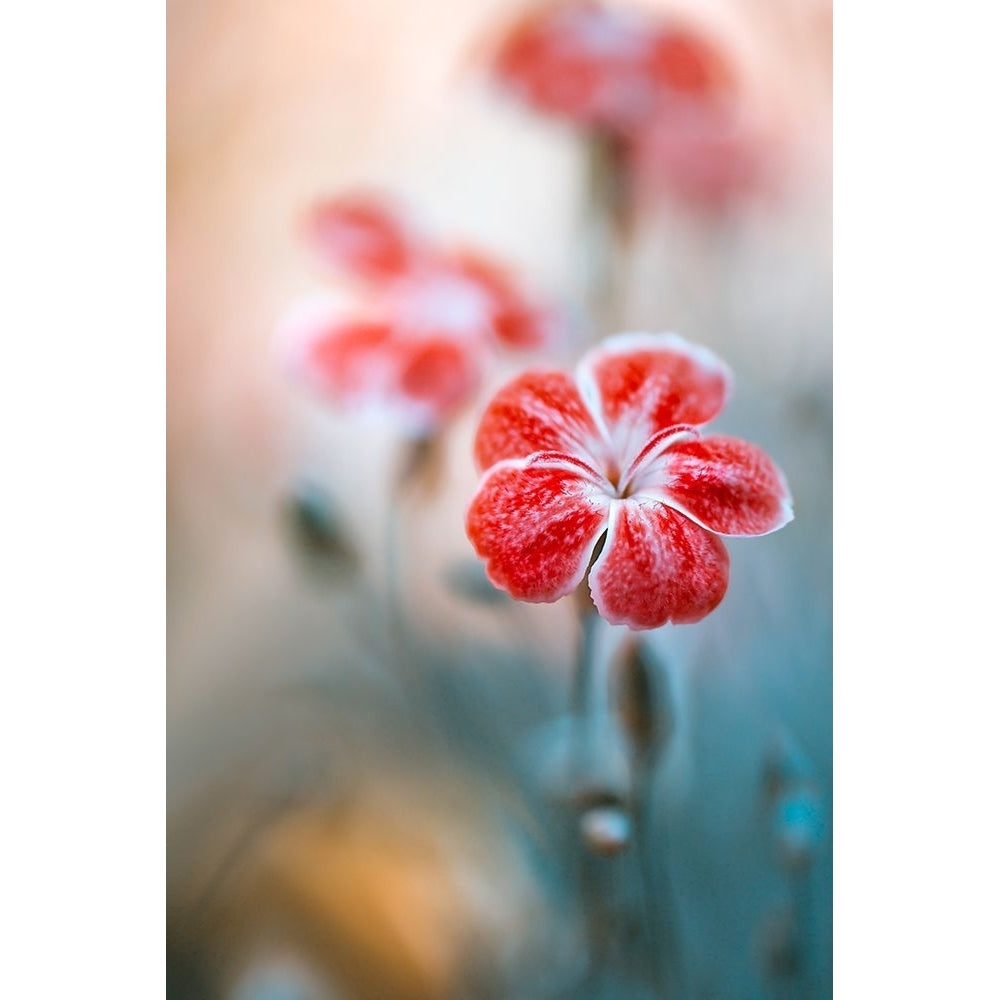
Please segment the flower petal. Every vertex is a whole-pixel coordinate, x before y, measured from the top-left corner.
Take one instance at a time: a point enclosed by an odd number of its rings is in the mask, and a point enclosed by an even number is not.
[[[583,124],[611,129],[623,129],[648,107],[650,82],[644,64],[651,52],[652,35],[645,20],[628,9],[605,7],[594,2],[552,5],[528,16],[509,34],[497,57],[496,71],[500,79],[540,111]]]
[[[447,336],[412,337],[400,333],[390,322],[380,319],[330,317],[321,326],[316,318],[311,327],[300,325],[295,342],[290,338],[285,352],[293,374],[319,392],[356,409],[381,410],[414,433],[423,433],[431,429],[469,398],[478,384],[482,365],[477,347]]]
[[[396,364],[390,348],[392,329],[387,322],[371,319],[342,319],[317,332],[312,340],[302,348],[299,359],[299,372],[305,380],[318,389],[342,396],[358,396],[389,391],[396,380]]]
[[[649,59],[649,71],[662,89],[673,95],[683,95],[691,100],[701,102],[725,100],[733,96],[736,83],[732,67],[721,50],[717,49],[709,38],[680,25],[668,25],[658,30],[652,43]]]
[[[653,435],[674,424],[700,425],[709,422],[722,408],[728,395],[730,380],[728,368],[709,350],[689,343],[676,334],[625,333],[610,338],[584,356],[577,369],[577,379],[583,397],[594,414],[605,427],[623,468],[627,468]]]
[[[757,446],[737,438],[714,435],[697,440],[688,440],[674,444],[649,469],[642,472],[635,489],[636,494],[655,496],[686,514],[698,523],[716,533],[731,536],[762,535],[776,530],[792,520],[793,514],[790,494],[784,476],[767,454]]]
[[[594,549],[606,525],[610,498],[588,472],[571,458],[549,453],[532,456],[525,460],[498,463],[487,473],[470,505],[466,520],[466,531],[478,555],[486,561],[486,573],[492,583],[520,601],[552,602],[573,591],[584,577]]]
[[[499,342],[508,347],[521,349],[538,347],[552,340],[557,326],[557,318],[546,310],[532,304],[522,294],[512,276],[501,266],[472,251],[463,251],[454,255],[444,263],[447,269],[479,289],[490,305],[492,332]]]
[[[655,628],[670,622],[680,624],[697,622],[716,608],[724,596],[728,585],[729,557],[721,539],[700,527],[682,514],[656,501],[630,499],[613,504],[606,543],[590,574],[591,594],[599,613],[612,624],[625,624],[634,630]]]
[[[396,278],[410,270],[420,255],[420,248],[395,211],[388,205],[374,198],[357,195],[327,200],[315,205],[306,221],[306,237],[319,254],[334,265],[362,280],[377,284]]]
[[[500,460],[525,458],[538,451],[556,451],[571,454],[594,465],[605,451],[599,431],[571,378],[563,372],[528,372],[516,378],[500,390],[487,407],[479,426],[475,440],[474,453],[479,470],[484,470]]]
[[[405,353],[405,360],[400,373],[399,388],[403,396],[428,406],[438,415],[443,416],[462,404],[472,395],[478,383],[481,367],[477,351],[470,346],[449,338],[437,338],[399,346]]]

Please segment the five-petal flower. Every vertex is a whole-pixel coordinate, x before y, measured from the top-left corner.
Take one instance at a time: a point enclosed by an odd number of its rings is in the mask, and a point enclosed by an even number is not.
[[[441,248],[417,235],[388,204],[372,197],[351,196],[318,204],[306,222],[306,234],[315,252],[338,273],[354,280],[362,299],[346,309],[343,300],[312,297],[293,306],[280,324],[278,338],[285,356],[297,377],[343,403],[386,411],[416,436],[430,433],[468,399],[477,386],[492,345],[521,349],[538,347],[552,338],[560,324],[555,312],[528,299],[505,268],[481,254],[465,249]]]
[[[627,8],[605,6],[592,0],[553,3],[530,14],[511,30],[500,47],[494,65],[497,76],[504,85],[541,112],[584,126],[626,135],[643,124],[666,99],[713,100],[731,92],[732,78],[727,64],[703,38],[688,29],[657,21]]]
[[[612,137],[646,192],[655,193],[662,189],[702,206],[718,205],[756,186],[764,175],[766,142],[732,64],[711,39],[696,29],[622,7],[612,7],[590,0],[561,0],[529,15],[508,33],[494,60],[494,73],[505,87],[540,112]]]
[[[673,334],[628,334],[613,336],[583,357],[573,378],[560,371],[526,372],[502,388],[486,409],[475,438],[475,461],[484,475],[467,513],[466,530],[493,583],[519,600],[550,603],[574,591],[589,572],[590,591],[598,612],[610,622],[640,629],[698,621],[717,607],[727,590],[729,559],[720,536],[765,535],[792,519],[791,498],[781,471],[759,447],[734,437],[700,434],[699,427],[714,418],[724,406],[730,386],[729,370],[712,353]]]

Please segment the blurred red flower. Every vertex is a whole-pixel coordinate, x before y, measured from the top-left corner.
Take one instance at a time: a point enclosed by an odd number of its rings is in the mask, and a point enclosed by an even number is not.
[[[592,0],[572,0],[544,6],[528,15],[511,30],[498,50],[494,66],[500,81],[537,110],[590,127],[628,134],[648,121],[665,99],[716,100],[729,96],[734,81],[725,61],[705,39],[685,28],[660,23],[624,7],[607,7]]]
[[[502,84],[535,109],[611,137],[619,144],[630,172],[637,175],[646,193],[663,190],[703,206],[718,205],[754,186],[761,175],[763,136],[746,125],[747,111],[734,66],[712,40],[694,29],[622,7],[609,7],[590,0],[564,0],[531,13],[511,30],[497,51],[493,69]]]
[[[590,591],[598,612],[610,622],[640,629],[699,621],[718,606],[728,588],[728,554],[719,536],[759,536],[780,528],[792,518],[791,498],[782,473],[761,449],[740,439],[718,435],[701,436],[698,429],[721,412],[729,392],[730,372],[712,353],[673,334],[619,334],[584,355],[573,378],[559,371],[529,372],[513,380],[496,395],[483,415],[475,441],[476,462],[485,473],[467,512],[466,530],[492,582],[518,600],[549,603],[574,591],[589,571]]]
[[[338,272],[358,282],[363,295],[361,303],[349,305],[333,297],[314,297],[296,304],[281,321],[277,338],[294,375],[343,404],[376,408],[391,415],[414,435],[428,434],[467,400],[477,387],[492,344],[519,349],[539,347],[553,337],[560,323],[556,313],[529,300],[506,269],[485,256],[469,250],[444,250],[416,235],[390,206],[374,198],[355,196],[322,202],[310,214],[304,232],[314,251]]]

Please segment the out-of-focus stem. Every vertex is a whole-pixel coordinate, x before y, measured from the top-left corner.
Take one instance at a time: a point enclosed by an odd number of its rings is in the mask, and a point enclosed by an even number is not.
[[[384,548],[384,569],[391,651],[398,664],[399,669],[403,669],[403,662],[409,658],[405,641],[406,618],[403,582],[404,567],[402,557],[405,548],[402,527],[402,514],[414,500],[421,487],[427,494],[435,487],[440,457],[440,440],[438,436],[430,435],[409,440],[402,455],[398,471],[393,480],[385,515]]]
[[[580,636],[572,696],[574,739],[571,749],[571,773],[581,846],[578,856],[578,883],[586,930],[589,966],[588,979],[596,983],[602,976],[624,976],[653,985],[667,997],[683,996],[685,978],[681,961],[675,903],[664,856],[663,830],[655,828],[652,796],[655,768],[669,743],[673,726],[669,697],[669,681],[661,664],[648,661],[635,638],[610,634],[581,588],[576,597],[580,616]],[[599,842],[587,837],[581,820],[598,812],[621,816],[626,832],[615,849],[607,850],[608,839]]]
[[[578,595],[580,630],[578,652],[571,696],[571,706],[574,723],[570,770],[573,794],[572,822],[577,845],[577,876],[585,926],[588,967],[587,980],[595,980],[605,973],[614,960],[619,930],[620,917],[614,896],[614,858],[594,853],[583,834],[582,821],[588,809],[614,803],[622,793],[608,781],[607,764],[611,749],[607,744],[609,735],[608,662],[600,656],[599,632],[603,624],[587,598]]]
[[[634,221],[623,140],[611,133],[593,132],[586,140],[587,171],[586,180],[587,191],[584,280],[595,339],[610,333],[621,323],[626,274],[625,269],[634,226]]]
[[[601,775],[602,738],[609,712],[609,701],[607,677],[607,664],[598,661],[599,645],[597,640],[602,621],[592,608],[589,613],[582,613],[580,627],[581,635],[571,698],[575,734],[573,752],[573,772],[578,791],[591,794]]]
[[[662,829],[654,835],[655,816],[652,807],[653,768],[651,759],[644,757],[637,760],[633,779],[635,802],[634,811],[635,849],[640,872],[642,897],[652,978],[664,986],[667,996],[682,995],[684,975],[679,944],[676,910],[672,881],[669,871],[669,843]],[[662,859],[657,867],[656,858]]]
[[[635,982],[638,973],[636,947],[641,942],[642,901],[636,897],[637,860],[631,836],[634,789],[630,787],[621,717],[613,710],[612,679],[620,650],[621,635],[613,632],[596,613],[583,587],[577,596],[580,619],[580,641],[572,694],[572,706],[575,723],[571,757],[571,777],[574,793],[572,815],[578,886],[586,936],[587,961],[586,990],[600,990],[610,983]]]
[[[399,660],[404,654],[403,634],[405,622],[405,614],[403,609],[400,553],[401,535],[400,513],[402,505],[402,490],[399,481],[389,495],[385,515],[384,552],[384,568],[389,631],[391,652],[394,660]],[[400,662],[397,667],[403,667]]]
[[[669,870],[669,849],[664,829],[654,829],[655,817],[652,798],[656,763],[663,758],[673,735],[674,717],[667,664],[650,662],[645,645],[634,639],[625,648],[616,672],[618,704],[630,745],[630,764],[633,801],[635,853],[640,883],[640,902],[646,939],[644,953],[648,960],[650,978],[664,989],[667,996],[682,995],[684,978],[679,944],[675,902]]]

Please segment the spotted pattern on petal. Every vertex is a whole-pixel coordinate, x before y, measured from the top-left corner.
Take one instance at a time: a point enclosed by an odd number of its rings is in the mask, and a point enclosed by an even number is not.
[[[670,448],[663,457],[663,485],[661,494],[667,502],[688,513],[702,525],[720,534],[735,536],[763,535],[780,528],[792,519],[791,498],[782,473],[766,453],[754,444],[732,437],[714,435],[698,440],[683,441]]]
[[[572,379],[562,372],[530,372],[517,377],[498,392],[484,413],[475,440],[475,456],[478,467],[482,470],[501,460],[523,458],[538,451],[562,451],[593,463],[602,463],[603,446],[600,434]]]
[[[591,593],[599,613],[612,624],[625,624],[634,630],[655,628],[668,623],[685,624],[699,621],[716,608],[724,597],[728,584],[729,557],[721,539],[697,525],[683,515],[656,501],[623,500],[614,504],[605,546],[590,574]]]
[[[551,602],[573,591],[583,578],[595,546],[606,524],[609,499],[581,471],[569,463],[532,461],[499,463],[488,473],[472,501],[466,520],[467,533],[479,556],[485,560],[488,579],[517,599],[529,602]]]
[[[622,466],[627,468],[652,436],[667,427],[677,424],[701,425],[720,413],[728,394],[730,378],[727,367],[707,349],[694,346],[673,334],[622,334],[609,339],[586,355],[580,363],[577,376],[584,395],[606,426]]]

